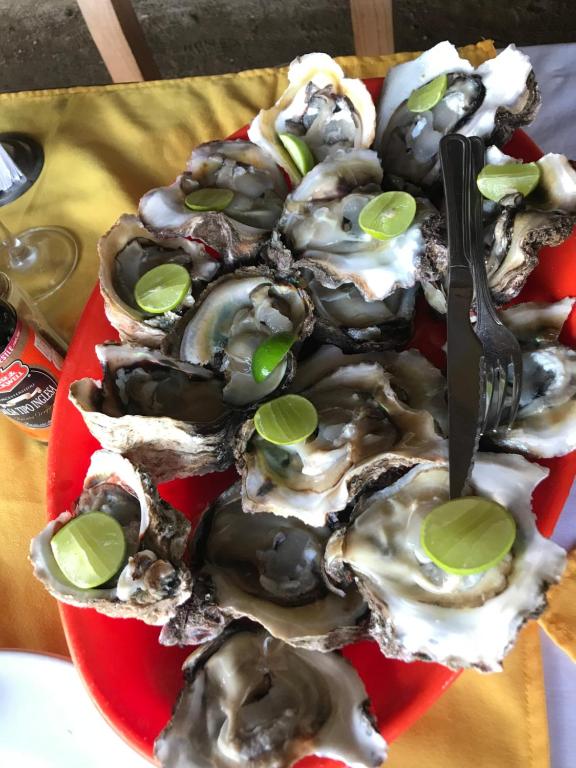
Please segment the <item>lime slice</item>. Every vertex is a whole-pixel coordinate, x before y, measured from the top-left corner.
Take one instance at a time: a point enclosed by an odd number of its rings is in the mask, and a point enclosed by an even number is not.
[[[486,165],[480,172],[477,179],[478,188],[484,197],[498,203],[507,194],[521,193],[525,198],[536,188],[540,179],[540,168],[535,162],[529,163],[509,163],[501,165]]]
[[[278,445],[289,445],[303,441],[316,430],[318,422],[318,416],[314,405],[303,396],[289,394],[265,403],[259,407],[254,416],[254,423],[256,430],[265,440]]]
[[[186,297],[191,287],[191,279],[188,271],[182,265],[174,264],[162,264],[148,271],[137,281],[134,290],[135,301],[142,310],[151,314],[162,314],[180,306]]]
[[[232,190],[219,188],[209,188],[208,187],[198,189],[187,195],[184,202],[186,207],[193,211],[199,212],[212,211],[222,211],[231,203],[234,197],[234,193]]]
[[[299,171],[304,177],[316,164],[314,157],[308,145],[298,136],[288,133],[282,133],[277,135]]]
[[[296,339],[294,335],[286,333],[279,333],[268,338],[261,343],[254,352],[252,359],[252,373],[253,377],[256,382],[262,382],[270,375],[286,356]]]
[[[412,92],[409,97],[407,103],[408,109],[413,112],[422,112],[432,109],[443,97],[447,89],[448,83],[448,79],[446,74],[442,74]]]
[[[460,575],[475,574],[486,570],[498,564],[506,555],[514,543],[516,532],[516,524],[514,519],[506,508],[495,502],[484,498],[472,496],[452,500],[433,509],[425,518],[421,530],[421,543],[424,550],[434,563],[446,572]]]
[[[385,240],[393,238],[405,232],[413,221],[416,211],[416,202],[413,196],[408,193],[400,191],[390,191],[379,195],[362,208],[358,221],[359,225],[364,232],[379,240]]]
[[[63,526],[51,539],[52,552],[61,571],[70,582],[80,588],[87,589],[97,587],[112,578],[120,568],[125,558],[126,544],[122,528],[116,519],[101,512],[94,511],[79,515]]]

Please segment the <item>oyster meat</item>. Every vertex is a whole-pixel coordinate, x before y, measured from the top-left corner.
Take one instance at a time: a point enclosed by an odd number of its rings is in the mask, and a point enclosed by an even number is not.
[[[224,383],[204,367],[175,361],[163,356],[159,351],[133,346],[109,343],[96,346],[96,353],[103,370],[102,382],[87,378],[71,383],[69,398],[80,412],[90,431],[104,448],[121,453],[148,472],[159,483],[175,478],[224,470],[233,463],[232,438],[242,416],[225,404],[223,398]]]
[[[371,632],[385,655],[406,661],[421,660],[437,662],[456,669],[472,667],[484,672],[499,671],[504,657],[513,645],[520,629],[528,619],[537,617],[545,608],[547,587],[559,580],[565,565],[565,551],[539,534],[531,507],[531,496],[536,485],[546,477],[548,470],[517,455],[478,453],[469,484],[472,494],[490,498],[506,507],[516,519],[517,535],[512,550],[499,564],[479,574],[464,576],[445,573],[429,559],[419,543],[422,520],[434,507],[448,500],[448,466],[416,466],[395,483],[380,490],[366,493],[355,506],[349,526],[334,533],[327,547],[327,571],[340,581],[344,574],[352,575],[371,609]]]
[[[440,139],[446,134],[455,132],[469,136],[479,136],[489,143],[501,146],[509,139],[515,129],[532,121],[539,107],[540,99],[529,58],[512,44],[495,57],[484,62],[476,70],[467,60],[460,57],[456,48],[445,40],[413,60],[397,65],[388,74],[384,83],[378,107],[375,147],[381,158],[385,173],[392,177],[399,177],[423,188],[432,188],[439,182],[440,170],[438,155]],[[411,92],[444,74],[448,75],[448,87],[440,101],[428,111],[411,112],[406,105]]]
[[[101,449],[93,454],[82,492],[72,511],[62,513],[48,524],[31,542],[30,557],[35,575],[57,600],[79,607],[89,607],[109,616],[124,618],[136,618],[153,625],[163,625],[173,614],[177,606],[187,600],[191,593],[190,573],[182,561],[191,525],[183,515],[160,498],[148,475],[138,469],[128,459]],[[126,541],[127,559],[118,574],[101,587],[90,589],[76,587],[68,581],[59,568],[53,555],[50,543],[56,532],[74,517],[91,511],[98,511],[114,517],[122,526]]]
[[[154,189],[144,195],[139,204],[139,216],[149,229],[164,237],[187,237],[201,240],[218,252],[228,268],[255,258],[259,249],[277,222],[287,190],[283,175],[272,159],[253,143],[243,140],[211,141],[201,145],[194,150],[187,165],[187,169],[171,186]],[[186,196],[200,188],[217,188],[231,190],[235,195],[224,211],[193,211],[185,205]]]
[[[192,597],[178,609],[173,619],[163,627],[160,641],[165,644],[193,645],[213,638],[235,618],[247,617],[261,624],[274,636],[292,645],[316,650],[329,651],[366,636],[367,608],[354,585],[342,592],[331,591],[323,575],[324,548],[329,535],[328,529],[311,527],[294,518],[280,517],[272,514],[248,515],[242,511],[240,483],[225,492],[206,510],[196,531],[192,547],[192,570],[194,582]]]
[[[287,198],[278,228],[295,257],[293,267],[309,270],[320,284],[334,288],[352,283],[367,302],[385,299],[399,289],[411,288],[422,274],[433,275],[436,244],[427,238],[428,220],[439,215],[428,199],[418,198],[415,218],[406,231],[396,237],[386,240],[376,239],[359,228],[358,219],[362,208],[381,193],[382,170],[375,151],[364,150],[339,150],[313,168]]]
[[[391,384],[391,377],[378,362],[362,362],[345,364],[325,375],[323,366],[315,367],[313,358],[305,368],[305,388],[297,379],[292,389],[307,398],[315,407],[318,414],[318,427],[315,434],[303,442],[283,446],[272,444],[256,433],[251,419],[244,424],[239,434],[237,449],[237,467],[242,476],[242,504],[246,512],[271,512],[277,515],[297,517],[309,525],[322,526],[337,516],[363,487],[385,474],[401,472],[417,463],[441,461],[445,455],[445,442],[436,432],[433,418],[430,413],[410,408],[399,399]]]
[[[500,429],[489,437],[493,442],[510,450],[518,450],[536,457],[547,458],[564,455],[576,449],[576,351],[561,344],[558,339],[562,328],[571,311],[576,299],[568,298],[552,304],[532,302],[516,305],[500,313],[501,319],[518,338],[522,349],[523,365],[523,377],[519,411],[511,429]]]
[[[285,169],[294,184],[301,180],[301,174],[278,138],[278,134],[288,133],[297,136],[307,144],[317,162],[321,161],[338,149],[367,148],[373,143],[375,128],[375,108],[369,92],[361,80],[345,78],[343,70],[331,57],[323,53],[310,53],[297,58],[291,63],[288,73],[289,86],[273,107],[260,111],[249,127],[248,137],[270,154],[279,165]]]
[[[368,710],[369,704],[364,686],[354,668],[336,652],[324,654],[314,651],[292,648],[252,624],[239,623],[190,655],[183,665],[184,687],[175,706],[172,718],[155,742],[155,755],[162,768],[228,768],[247,764],[254,768],[289,768],[301,758],[311,754],[342,761],[352,768],[377,768],[386,757],[386,743],[376,729]]]
[[[122,340],[132,343],[145,345],[152,348],[159,347],[166,334],[175,324],[183,312],[193,305],[195,296],[204,284],[212,280],[219,270],[220,264],[210,256],[202,245],[182,237],[161,239],[149,232],[135,216],[124,214],[98,243],[100,288],[107,318],[118,331]],[[180,309],[159,315],[146,314],[134,300],[134,287],[141,276],[151,269],[165,263],[180,264],[189,270],[192,282],[192,288]]]
[[[305,290],[263,268],[245,268],[219,278],[204,292],[190,312],[184,316],[179,324],[166,340],[164,350],[171,356],[189,363],[206,366],[220,374],[225,380],[223,396],[225,402],[234,406],[244,406],[255,402],[269,395],[291,379],[294,366],[294,358],[291,352],[263,382],[256,382],[252,374],[252,357],[259,345],[272,335],[282,333],[292,334],[299,342],[312,332],[314,321],[312,303]]]

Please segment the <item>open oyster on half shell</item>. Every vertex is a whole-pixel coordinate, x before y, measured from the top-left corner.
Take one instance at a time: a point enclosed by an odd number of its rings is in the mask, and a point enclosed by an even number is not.
[[[311,358],[300,370],[291,389],[308,399],[315,406],[318,416],[317,431],[305,441],[290,445],[277,445],[269,442],[255,431],[253,420],[248,420],[240,430],[236,452],[238,469],[242,477],[242,503],[245,511],[254,513],[271,512],[278,515],[297,517],[309,525],[321,526],[334,519],[362,489],[382,476],[402,472],[417,463],[442,461],[445,455],[445,440],[437,433],[432,415],[426,411],[413,409],[400,400],[391,383],[392,376],[377,362],[355,362],[345,363],[327,373],[324,365],[315,366],[315,358]]]
[[[310,53],[297,58],[292,62],[288,71],[288,88],[271,108],[261,110],[251,124],[248,133],[249,138],[271,155],[278,164],[286,170],[293,183],[298,183],[302,177],[300,172],[278,138],[278,134],[292,134],[304,141],[318,163],[338,149],[367,148],[373,143],[375,128],[375,108],[369,92],[361,80],[346,78],[342,69],[331,57],[323,53]]]
[[[500,429],[489,436],[492,441],[509,450],[518,450],[537,457],[548,458],[564,455],[576,449],[576,351],[559,343],[560,332],[571,311],[576,299],[568,298],[552,304],[533,302],[518,304],[499,313],[502,321],[518,338],[522,349],[523,367],[522,389],[517,417],[510,429]]]
[[[246,406],[272,394],[276,390],[287,385],[293,376],[294,356],[290,351],[282,362],[263,381],[257,382],[252,373],[252,357],[261,343],[276,334],[291,334],[297,343],[311,334],[314,324],[312,303],[306,292],[291,281],[280,277],[265,267],[241,269],[217,279],[201,296],[196,304],[182,319],[166,340],[164,347],[167,354],[182,361],[207,367],[224,379],[223,399],[232,406]]]
[[[153,476],[158,483],[175,478],[224,470],[233,463],[232,437],[243,415],[233,411],[223,400],[224,382],[204,367],[175,361],[164,356],[158,351],[136,346],[109,343],[96,346],[96,353],[103,370],[102,382],[88,378],[73,382],[70,388],[70,399],[80,412],[88,428],[104,448],[122,453]]]
[[[155,755],[162,768],[228,768],[244,765],[254,768],[289,768],[302,758],[312,754],[341,761],[352,768],[378,768],[386,757],[386,743],[375,727],[364,685],[354,668],[338,652],[324,653],[290,647],[252,624],[241,622],[229,628],[215,640],[192,653],[183,665],[184,686],[176,703],[171,720],[155,741]]]
[[[433,188],[439,180],[440,168],[438,155],[440,138],[445,135],[455,132],[468,136],[480,136],[488,144],[492,143],[501,146],[509,139],[515,129],[531,122],[541,104],[529,57],[511,45],[475,69],[467,60],[460,57],[456,48],[445,40],[415,59],[395,66],[388,74],[384,82],[378,107],[375,147],[381,158],[384,171],[390,177],[408,181],[422,188]],[[447,88],[441,99],[429,111],[411,112],[406,103],[412,92],[442,75],[447,75]]]
[[[212,639],[235,618],[248,617],[265,627],[270,634],[292,645],[316,650],[329,651],[365,637],[368,620],[367,608],[354,585],[344,591],[336,591],[324,577],[323,568],[325,545],[331,531],[325,528],[313,528],[292,517],[281,517],[271,514],[249,515],[242,511],[240,483],[237,483],[221,495],[205,512],[195,533],[192,548],[193,593],[162,631],[160,642],[166,644],[192,645]]]
[[[71,512],[64,512],[50,522],[31,542],[30,559],[35,575],[57,600],[79,607],[89,607],[112,617],[136,618],[153,625],[163,625],[173,614],[177,606],[185,601],[191,594],[190,574],[182,560],[191,526],[189,522],[182,514],[162,500],[147,474],[116,453],[100,450],[93,454],[81,494]],[[50,543],[53,536],[74,517],[93,511],[98,511],[115,518],[123,529],[126,545],[126,560],[121,569],[111,580],[99,587],[91,589],[82,589],[69,582],[60,569],[54,557]]]
[[[390,297],[399,289],[412,288],[421,275],[435,275],[434,260],[437,244],[427,238],[428,219],[437,217],[438,213],[429,201],[418,197],[415,219],[401,235],[386,240],[376,239],[361,229],[358,220],[361,210],[381,192],[382,171],[376,153],[371,150],[357,150],[340,150],[313,168],[287,198],[278,228],[294,257],[293,268],[310,271],[317,282],[328,288],[346,287],[351,283],[368,304]]]
[[[118,331],[122,340],[155,348],[159,347],[167,332],[174,326],[181,314],[194,304],[195,297],[206,283],[213,279],[220,269],[220,263],[212,258],[200,243],[191,241],[183,237],[159,238],[146,229],[137,217],[125,214],[116,223],[98,242],[100,288],[104,301],[105,312],[109,321]],[[162,264],[175,263],[183,266],[190,272],[192,287],[181,308],[158,315],[148,314],[139,307],[134,298],[134,288],[139,279],[148,271]]]
[[[565,566],[566,552],[538,532],[531,506],[532,489],[546,477],[548,470],[517,455],[478,453],[471,476],[470,489],[472,494],[492,499],[506,507],[516,520],[517,532],[513,548],[499,564],[479,574],[463,576],[445,573],[428,558],[420,543],[420,529],[425,516],[435,507],[448,500],[448,466],[416,466],[395,483],[380,490],[366,492],[355,505],[349,526],[334,533],[327,547],[327,570],[339,584],[353,578],[371,608],[371,632],[385,655],[407,661],[419,660],[434,661],[456,669],[472,667],[484,672],[500,671],[503,657],[512,647],[519,631],[527,620],[538,617],[545,607],[547,587],[559,580]]]
[[[282,173],[268,154],[250,141],[240,140],[211,141],[201,145],[193,151],[185,171],[172,185],[151,190],[142,197],[139,207],[139,216],[148,228],[162,237],[185,237],[201,240],[219,253],[225,265],[231,267],[253,260],[262,244],[276,224],[281,212],[287,189]],[[188,195],[202,188],[228,189],[234,193],[232,200],[222,211],[212,210],[199,211],[190,209],[185,202]]]

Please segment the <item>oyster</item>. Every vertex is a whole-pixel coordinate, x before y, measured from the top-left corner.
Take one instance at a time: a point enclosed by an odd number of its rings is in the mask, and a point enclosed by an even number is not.
[[[365,494],[356,505],[348,528],[336,532],[327,545],[327,569],[339,582],[346,573],[352,575],[371,609],[371,632],[385,655],[407,661],[417,659],[438,662],[456,669],[472,667],[484,672],[500,671],[503,658],[513,645],[519,630],[528,619],[537,617],[546,606],[546,589],[562,575],[566,558],[564,550],[539,534],[531,508],[531,498],[534,487],[545,478],[549,471],[515,454],[478,453],[471,477],[471,493],[495,500],[506,507],[516,519],[517,536],[511,552],[497,565],[479,574],[463,576],[446,573],[430,561],[420,545],[421,521],[434,507],[448,500],[448,466],[416,466],[394,484],[381,490]]]
[[[248,137],[271,155],[278,164],[286,170],[293,183],[299,183],[301,175],[278,138],[278,134],[285,133],[296,135],[307,144],[316,161],[321,161],[338,149],[367,148],[373,143],[375,127],[375,108],[370,94],[361,80],[345,78],[343,70],[331,57],[323,53],[310,53],[297,58],[291,63],[288,73],[288,87],[278,101],[269,109],[261,110],[249,127]]]
[[[440,139],[446,134],[455,132],[470,136],[481,136],[487,143],[505,144],[515,129],[532,121],[541,102],[529,58],[511,44],[494,58],[484,62],[476,70],[467,60],[460,57],[455,47],[445,40],[413,60],[397,65],[388,74],[384,83],[378,107],[375,146],[380,155],[385,173],[393,177],[399,177],[423,188],[434,187],[439,180],[440,172],[438,153]],[[407,108],[407,101],[411,92],[442,74],[448,74],[448,86],[444,96],[431,110],[414,113]]]
[[[191,595],[190,575],[182,560],[191,525],[183,515],[160,498],[148,475],[117,454],[101,450],[93,454],[82,492],[72,511],[62,513],[48,524],[31,542],[30,557],[35,575],[57,600],[79,607],[89,607],[112,617],[137,618],[148,624],[159,625],[165,623],[173,614],[177,606]],[[71,584],[61,572],[53,555],[50,543],[54,534],[75,516],[96,510],[114,517],[123,528],[127,547],[127,560],[118,574],[106,584],[94,589],[81,589]]]
[[[291,378],[294,365],[292,352],[263,382],[256,382],[251,372],[252,356],[262,342],[274,334],[290,333],[298,340],[303,340],[311,333],[314,323],[312,303],[305,291],[292,283],[275,275],[273,271],[263,268],[245,268],[219,278],[204,292],[190,312],[186,314],[165,342],[165,350],[171,356],[189,363],[206,366],[222,375],[226,381],[223,391],[224,401],[234,406],[244,406],[268,396]]]
[[[178,609],[173,619],[163,627],[160,641],[165,644],[193,645],[213,638],[235,618],[246,617],[258,622],[273,635],[292,645],[316,650],[329,651],[366,636],[367,608],[355,587],[339,593],[329,590],[323,575],[323,563],[325,544],[329,535],[328,529],[310,527],[293,518],[278,517],[272,514],[248,515],[242,511],[240,483],[237,483],[221,495],[204,514],[196,532],[192,548],[192,569],[194,584],[192,597]]]
[[[139,204],[139,216],[149,229],[164,237],[182,236],[201,240],[220,254],[226,266],[232,267],[255,258],[260,247],[275,225],[279,217],[286,192],[284,177],[271,158],[256,145],[244,140],[211,141],[194,149],[187,166],[187,170],[170,186],[153,189],[144,195]],[[220,188],[234,191],[234,197],[224,211],[193,212],[185,204],[185,197],[199,188]]]
[[[344,364],[325,375],[323,366],[316,367],[312,359],[306,369],[306,387],[297,380],[292,388],[311,401],[318,412],[318,429],[307,441],[285,446],[272,444],[254,432],[253,420],[248,420],[240,430],[237,448],[237,467],[242,476],[242,503],[246,512],[271,512],[277,515],[297,517],[309,525],[320,526],[337,516],[366,484],[385,474],[401,472],[416,463],[441,461],[445,455],[445,442],[436,432],[433,417],[427,412],[410,408],[399,399],[391,384],[391,376],[376,362],[363,362]]]
[[[365,233],[358,224],[358,218],[363,207],[381,192],[382,171],[375,151],[363,150],[339,150],[312,169],[288,197],[278,227],[294,256],[293,268],[309,270],[320,285],[335,288],[353,284],[368,302],[385,299],[399,289],[411,288],[422,274],[433,276],[436,244],[427,238],[428,220],[439,215],[431,203],[423,198],[418,198],[416,216],[408,229],[396,237],[386,240],[380,240]]]
[[[175,478],[224,470],[233,462],[231,439],[242,415],[232,413],[223,400],[223,382],[205,368],[175,361],[162,356],[158,351],[132,346],[109,343],[96,346],[96,353],[103,370],[102,382],[87,378],[72,383],[69,396],[82,415],[90,431],[104,448],[121,453],[150,473],[158,483]]]
[[[377,768],[386,757],[386,743],[377,731],[368,710],[369,704],[364,686],[354,668],[336,652],[326,654],[290,647],[253,625],[239,622],[211,643],[198,649],[188,657],[183,666],[185,684],[175,706],[172,718],[155,742],[155,755],[162,768],[227,768],[246,764],[254,768],[288,768],[304,756],[312,754],[342,761],[352,768]]]
[[[137,217],[124,214],[99,242],[98,249],[100,263],[99,272],[100,286],[107,318],[118,331],[122,340],[151,347],[159,347],[167,332],[176,323],[182,312],[194,304],[194,294],[198,292],[201,286],[213,279],[220,267],[219,263],[210,257],[202,245],[180,237],[160,239],[146,230]],[[144,273],[163,263],[176,263],[186,267],[190,272],[193,288],[183,303],[182,310],[172,311],[159,315],[146,314],[134,300],[134,288],[138,280]]]
[[[501,319],[519,339],[523,358],[523,377],[519,411],[511,429],[501,429],[489,436],[492,441],[508,449],[521,451],[537,457],[547,458],[564,455],[576,449],[576,351],[561,344],[558,339],[563,325],[571,311],[576,299],[565,299],[552,304],[531,302],[514,306],[500,313]]]

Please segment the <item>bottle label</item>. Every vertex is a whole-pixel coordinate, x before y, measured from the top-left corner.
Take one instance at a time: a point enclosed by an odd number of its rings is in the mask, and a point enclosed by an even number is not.
[[[47,430],[50,426],[53,406],[57,388],[58,373],[62,365],[62,359],[33,329],[18,320],[13,336],[0,356],[0,413],[5,415],[31,430]]]

